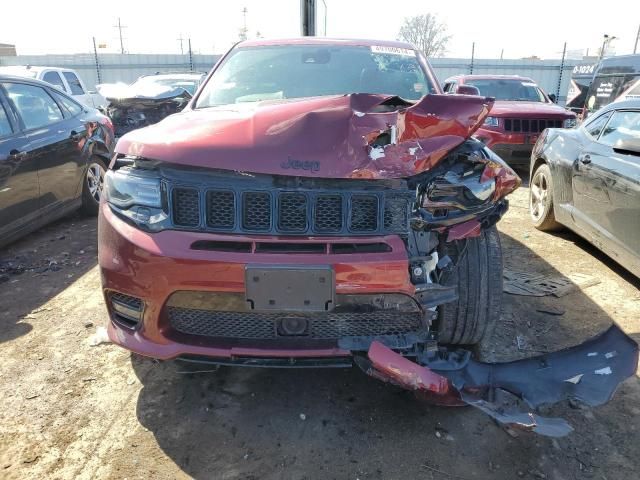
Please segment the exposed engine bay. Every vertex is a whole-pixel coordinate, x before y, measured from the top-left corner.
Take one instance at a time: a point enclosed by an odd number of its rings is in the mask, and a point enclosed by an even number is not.
[[[133,130],[157,123],[171,114],[181,111],[187,104],[192,96],[185,88],[151,88],[146,92],[139,89],[131,90],[127,85],[113,85],[105,84],[97,86],[98,91],[106,98],[109,103],[104,109],[104,113],[110,117],[113,123],[116,137],[119,137]]]

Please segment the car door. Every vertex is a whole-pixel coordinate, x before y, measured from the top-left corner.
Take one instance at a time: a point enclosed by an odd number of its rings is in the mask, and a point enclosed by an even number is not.
[[[594,140],[582,152],[576,165],[576,174],[578,190],[576,198],[577,205],[589,227],[593,243],[623,264],[633,263],[640,268],[640,153],[623,150],[616,147],[621,139],[636,138],[640,145],[640,110],[619,110],[613,112]]]
[[[3,86],[8,98],[18,115],[26,142],[26,148],[34,155],[37,164],[39,185],[39,207],[44,215],[62,214],[77,203],[80,178],[85,167],[82,145],[86,135],[86,126],[76,117],[72,117],[65,112],[62,106],[55,101],[52,95],[62,95],[55,90],[28,83],[16,82],[3,82]]]
[[[4,244],[12,236],[31,223],[39,214],[39,192],[37,172],[37,161],[34,154],[30,149],[27,141],[21,131],[18,120],[6,98],[0,85],[0,244]]]

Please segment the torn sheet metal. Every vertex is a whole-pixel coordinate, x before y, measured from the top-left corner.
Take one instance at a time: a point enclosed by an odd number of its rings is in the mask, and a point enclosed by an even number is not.
[[[358,361],[358,365],[374,377],[420,393],[438,403],[451,404],[456,398],[485,412],[500,423],[550,436],[561,436],[570,433],[572,429],[565,420],[541,417],[535,412],[536,408],[557,403],[564,400],[573,399],[590,406],[598,406],[609,401],[620,383],[636,372],[638,361],[638,345],[617,326],[613,325],[606,332],[574,347],[544,355],[505,363],[491,364],[474,361],[467,352],[443,349],[436,355],[423,354],[417,364],[377,342],[372,343],[368,353],[368,362]]]
[[[207,108],[194,113],[188,108],[180,114],[169,118],[153,129],[137,131],[121,139],[116,147],[116,153],[187,165],[259,173],[336,178],[404,178],[429,170],[472,135],[482,124],[493,104],[493,99],[473,96],[427,95],[414,104],[397,97],[377,94],[351,94],[347,95],[254,102]],[[296,168],[312,161],[315,169]]]
[[[561,297],[570,293],[575,290],[585,288],[599,284],[600,280],[592,276],[578,273],[572,274],[567,277],[549,276],[541,274],[521,272],[516,272],[504,269],[503,274],[504,279],[503,290],[507,293],[515,295],[536,296],[541,296],[552,295],[556,297]]]

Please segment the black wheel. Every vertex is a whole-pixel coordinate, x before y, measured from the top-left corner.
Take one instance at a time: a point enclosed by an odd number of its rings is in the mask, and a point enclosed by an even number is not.
[[[82,200],[82,211],[89,215],[97,215],[104,181],[104,177],[106,170],[106,166],[103,160],[96,156],[92,156],[89,161],[89,164],[85,174],[83,185]]]
[[[553,203],[553,188],[550,169],[547,164],[541,164],[536,169],[531,179],[529,198],[530,197],[529,205],[530,215],[534,225],[538,229],[542,231],[552,231],[560,229],[562,227],[555,219]]]
[[[438,313],[438,343],[480,346],[485,344],[492,335],[497,320],[500,316],[502,295],[502,251],[498,232],[495,226],[486,230],[478,237],[450,243],[445,245],[445,253],[451,257],[455,265],[452,272],[443,280],[443,284],[457,286],[458,301],[440,306]]]

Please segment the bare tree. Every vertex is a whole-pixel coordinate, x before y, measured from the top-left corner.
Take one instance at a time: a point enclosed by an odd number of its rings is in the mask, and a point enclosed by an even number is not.
[[[436,15],[429,14],[410,17],[405,18],[397,39],[411,43],[421,50],[427,57],[442,57],[446,51],[446,47],[451,37],[447,32],[447,28],[446,24],[439,21]]]

